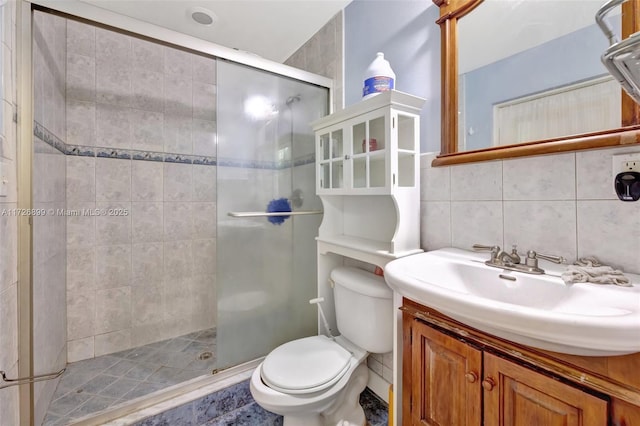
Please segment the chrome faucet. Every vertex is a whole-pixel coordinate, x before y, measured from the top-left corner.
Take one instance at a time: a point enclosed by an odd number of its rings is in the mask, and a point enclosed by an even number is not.
[[[493,246],[489,246],[477,244],[473,244],[473,249],[477,251],[485,251],[487,250],[491,252],[491,259],[485,263],[490,266],[496,266],[501,267],[507,265],[511,265],[518,264],[522,261],[517,251],[517,246],[513,244],[511,254],[504,251],[497,245]]]
[[[538,267],[538,259],[540,258],[559,264],[567,261],[561,256],[545,255],[531,250],[527,252],[527,256],[524,265],[520,263],[522,259],[518,253],[516,245],[513,245],[511,253],[504,252],[498,245],[491,246],[474,244],[472,248],[476,251],[491,251],[491,259],[485,262],[486,265],[503,269],[534,274],[544,274],[544,270]]]

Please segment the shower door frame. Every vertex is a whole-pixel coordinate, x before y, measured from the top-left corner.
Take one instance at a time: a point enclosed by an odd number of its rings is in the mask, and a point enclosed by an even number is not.
[[[33,63],[32,11],[36,8],[63,16],[83,20],[118,31],[145,38],[152,41],[226,60],[303,82],[327,88],[329,92],[328,111],[333,112],[334,83],[332,79],[276,62],[200,39],[75,0],[60,2],[49,0],[16,0],[17,22],[16,36],[17,48],[16,73],[18,112],[16,161],[18,193],[17,209],[33,209],[33,193]],[[19,377],[33,376],[33,303],[32,261],[33,237],[32,221],[27,217],[18,217],[18,340]],[[19,414],[20,424],[33,425],[34,401],[34,387],[32,383],[19,386]],[[156,397],[144,402],[119,410],[122,415],[171,398],[178,394],[179,389],[164,397]],[[184,389],[192,390],[196,384],[192,383]],[[216,376],[208,376],[207,380],[212,381]],[[235,368],[231,367],[227,373],[232,373]],[[207,383],[198,383],[199,387]]]

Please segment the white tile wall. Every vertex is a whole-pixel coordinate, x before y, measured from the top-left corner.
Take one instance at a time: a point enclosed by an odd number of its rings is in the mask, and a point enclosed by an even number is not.
[[[504,171],[503,175],[504,191],[500,198],[507,200],[574,200],[576,196],[576,184],[575,153],[566,153],[547,156],[541,156],[518,159],[506,160],[502,162]]]
[[[131,346],[172,337],[178,333],[195,331],[215,325],[215,297],[214,281],[199,276],[215,275],[216,222],[216,167],[212,166],[102,158],[67,156],[67,200],[69,209],[126,209],[127,214],[119,216],[83,216],[67,218],[69,331],[68,356],[74,361],[124,349]],[[67,144],[185,154],[216,156],[215,131],[216,69],[214,60],[76,22],[70,22],[67,40]]]
[[[344,108],[343,47],[343,13],[342,11],[337,14],[322,28],[284,62],[285,64],[324,76],[334,80],[333,102],[333,110],[337,111]]]
[[[638,147],[617,148],[558,154],[448,167],[434,168],[430,166],[433,154],[424,155],[422,159],[421,245],[426,251],[448,246],[470,249],[473,243],[494,244],[509,248],[513,244],[517,244],[521,252],[532,249],[540,252],[564,256],[572,262],[578,257],[596,256],[603,262],[620,268],[631,273],[640,273],[640,203],[620,202],[613,191],[611,157],[615,153],[640,152]]]
[[[452,166],[450,171],[451,181],[450,185],[451,189],[451,201],[482,200],[501,200],[503,183],[502,176],[502,162],[493,162],[477,163],[468,165],[458,166]]]
[[[66,217],[55,212],[66,208],[66,161],[64,155],[36,138],[34,142],[33,186],[33,208],[47,210],[47,216],[33,216],[33,254],[32,258],[33,282],[33,362],[35,375],[60,370],[66,363],[67,348],[66,275]],[[66,20],[56,16],[37,13],[34,29],[35,49],[34,62],[34,95],[36,115],[49,132],[64,141],[66,134],[65,87],[66,61]],[[58,381],[48,383],[42,383],[34,388],[34,423],[41,424]]]

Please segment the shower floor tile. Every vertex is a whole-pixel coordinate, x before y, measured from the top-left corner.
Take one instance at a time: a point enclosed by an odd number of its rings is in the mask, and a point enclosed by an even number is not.
[[[208,329],[112,354],[69,364],[57,387],[43,424],[49,426],[68,424],[74,420],[151,393],[172,385],[203,375],[210,374],[215,367],[216,339],[216,329]],[[206,351],[214,355],[210,358],[201,360],[199,354]]]

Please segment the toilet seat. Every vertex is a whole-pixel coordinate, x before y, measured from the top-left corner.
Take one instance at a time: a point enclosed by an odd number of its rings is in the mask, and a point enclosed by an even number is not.
[[[349,370],[353,357],[351,353],[333,340],[321,335],[295,340],[284,344],[273,350],[264,360],[261,370],[261,377],[265,384],[275,390],[290,394],[305,394],[322,391],[336,383]]]

